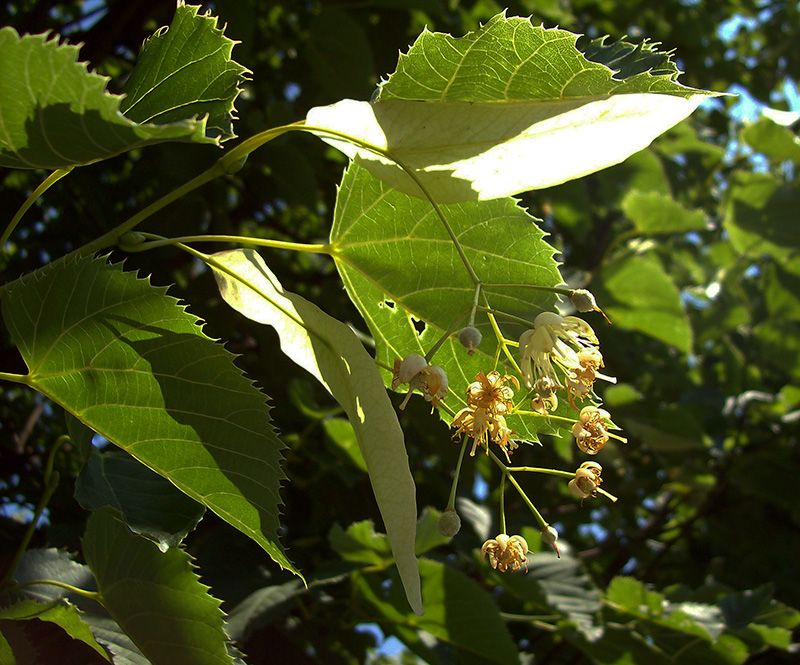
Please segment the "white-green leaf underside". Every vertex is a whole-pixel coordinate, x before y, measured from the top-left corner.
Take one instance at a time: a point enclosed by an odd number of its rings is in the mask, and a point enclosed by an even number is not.
[[[403,433],[375,362],[349,327],[326,314],[312,303],[285,290],[257,252],[247,249],[215,253],[210,259],[223,299],[236,310],[255,321],[273,326],[280,337],[282,350],[295,362],[315,376],[344,408],[356,433],[408,601],[417,614],[423,614],[418,566],[414,552],[417,513],[415,485],[410,471]]]

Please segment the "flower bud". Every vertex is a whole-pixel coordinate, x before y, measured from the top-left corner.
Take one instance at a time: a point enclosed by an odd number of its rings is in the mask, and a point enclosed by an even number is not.
[[[446,537],[451,538],[459,532],[461,525],[461,520],[454,508],[448,508],[440,516],[437,523],[437,528],[440,534]]]
[[[556,543],[558,539],[558,531],[549,524],[542,528],[541,533],[542,542],[548,545],[552,545],[560,559],[560,553],[558,547]]]
[[[480,331],[475,326],[467,326],[460,331],[458,337],[459,341],[468,351],[468,355],[473,355],[474,349],[480,345],[482,338]]]
[[[610,321],[606,315],[597,305],[595,298],[591,292],[585,289],[578,289],[572,291],[569,296],[572,303],[578,311],[583,313],[591,311],[598,311],[610,324]]]

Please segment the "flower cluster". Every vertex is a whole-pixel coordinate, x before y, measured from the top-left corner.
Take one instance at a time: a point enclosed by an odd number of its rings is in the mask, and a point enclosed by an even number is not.
[[[491,567],[505,573],[509,569],[518,570],[523,566],[527,569],[527,561],[528,545],[524,538],[518,535],[510,536],[501,533],[494,539],[486,540],[481,549],[481,558],[488,556]]]
[[[423,395],[426,401],[431,402],[432,408],[438,408],[440,401],[444,400],[447,394],[448,382],[446,374],[440,366],[429,366],[424,357],[413,353],[406,356],[402,361],[395,359],[393,370],[392,389],[396,391],[400,384],[409,384],[409,389],[407,395],[400,405],[399,409],[404,409],[408,402],[414,390],[419,390]]]
[[[531,404],[534,411],[545,414],[557,407],[556,389],[566,389],[570,404],[576,409],[574,399],[585,399],[592,391],[595,378],[601,378],[615,383],[615,378],[606,376],[597,371],[603,366],[603,359],[598,347],[597,337],[589,324],[579,318],[571,316],[564,317],[552,312],[543,312],[536,317],[533,328],[525,331],[521,336],[519,342],[523,380],[527,388],[536,388],[537,396]],[[560,385],[560,379],[556,371],[557,366],[563,374],[564,385]]]
[[[473,438],[473,445],[470,454],[474,455],[478,444],[486,447],[488,455],[488,444],[489,440],[498,444],[503,450],[508,461],[510,452],[517,448],[518,444],[511,439],[513,432],[507,427],[505,416],[513,407],[514,390],[507,384],[512,383],[518,391],[519,384],[516,378],[510,375],[502,376],[495,370],[487,375],[481,370],[476,377],[476,381],[469,385],[466,392],[467,406],[454,416],[451,426],[457,429],[453,438],[463,434]]]

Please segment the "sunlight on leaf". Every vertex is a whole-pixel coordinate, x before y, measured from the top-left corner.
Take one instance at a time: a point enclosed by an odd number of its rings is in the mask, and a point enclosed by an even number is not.
[[[282,444],[272,428],[266,397],[236,368],[231,354],[201,332],[197,319],[165,291],[99,257],[57,261],[14,282],[2,303],[3,318],[29,369],[28,384],[55,401],[88,426],[123,449],[256,542],[281,566],[295,572],[278,542],[279,486],[284,476],[280,466]]]
[[[478,31],[461,38],[425,31],[398,64],[398,68],[380,88],[377,100],[372,103],[344,100],[330,106],[314,108],[308,114],[306,123],[312,128],[336,131],[369,144],[361,147],[321,131],[314,132],[402,192],[421,197],[421,190],[393,160],[414,171],[439,203],[491,199],[556,185],[620,162],[650,144],[653,139],[689,115],[709,93],[677,84],[677,71],[664,53],[646,51],[643,65],[629,49],[624,51],[626,79],[605,65],[590,60],[576,48],[577,35],[561,30],[533,26],[528,19],[496,16]],[[609,47],[597,46],[595,56],[607,56]]]

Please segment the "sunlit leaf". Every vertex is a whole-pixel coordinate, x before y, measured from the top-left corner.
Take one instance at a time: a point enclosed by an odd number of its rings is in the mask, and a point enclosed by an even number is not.
[[[780,125],[767,118],[762,118],[757,122],[746,126],[741,132],[741,139],[757,152],[762,153],[772,160],[777,161],[790,160],[796,164],[800,164],[800,140],[795,133],[788,128]]]
[[[682,233],[703,230],[706,224],[705,215],[702,210],[689,210],[669,196],[654,192],[644,192],[637,190],[630,190],[622,201],[622,209],[628,219],[636,226],[637,230],[645,234]]]
[[[1,304],[5,322],[28,367],[28,383],[72,413],[85,424],[126,451],[257,542],[279,565],[294,571],[277,540],[282,445],[272,428],[265,398],[234,364],[232,354],[203,334],[197,320],[163,290],[102,259],[82,258],[70,261],[60,260],[15,282]]]
[[[486,315],[479,311],[474,325],[482,332],[483,341],[471,357],[456,338],[475,299],[475,286],[444,226],[427,202],[393,190],[355,163],[350,165],[340,185],[331,237],[336,263],[348,293],[364,318],[376,342],[376,358],[387,366],[410,353],[425,354],[450,328],[457,327],[431,361],[447,372],[450,388],[446,403],[454,411],[466,406],[465,390],[479,371],[492,371],[497,347],[496,336]],[[485,287],[486,298],[494,309],[531,322],[540,311],[552,309],[556,298],[551,292],[537,290],[535,286],[554,286],[562,283],[551,248],[533,219],[511,199],[448,205],[442,209],[468,259]],[[555,431],[544,419],[510,416],[507,421],[520,440],[536,441],[539,431]],[[506,337],[515,341],[526,327],[498,315],[497,320]],[[504,373],[515,373],[515,369],[503,354],[498,369]],[[384,377],[389,386],[391,377],[387,372]]]
[[[576,48],[577,35],[561,30],[533,26],[528,19],[496,16],[480,29],[461,38],[425,31],[401,59],[396,70],[382,86],[374,103],[345,100],[331,106],[312,109],[306,119],[311,127],[342,133],[369,144],[360,147],[319,131],[319,135],[399,190],[415,196],[423,196],[419,188],[392,159],[412,169],[439,203],[498,198],[529,190],[552,186],[615,164],[648,145],[657,136],[690,114],[708,93],[684,87],[675,80],[678,73],[666,55],[652,50],[635,54],[629,49],[611,53],[613,61],[625,51],[623,77],[602,63],[591,61]],[[659,66],[654,70],[648,60],[654,54]],[[385,152],[392,158],[378,155],[368,145]],[[601,45],[595,51],[606,54],[607,48]]]
[[[677,287],[654,256],[631,255],[611,261],[598,272],[591,284],[592,291],[600,304],[615,326],[639,331],[660,340],[685,352],[689,352],[692,344],[692,333]]]
[[[236,42],[224,36],[223,30],[217,27],[217,18],[209,13],[199,15],[200,6],[187,6],[180,0],[169,28],[162,28],[145,41],[135,67],[125,85],[126,96],[121,103],[121,111],[126,117],[139,123],[165,124],[206,116],[206,133],[223,141],[234,137],[233,126],[234,101],[241,91],[240,86],[248,70],[231,59],[232,49]]]
[[[423,613],[417,564],[414,554],[414,542],[417,513],[414,482],[410,472],[403,434],[375,363],[351,329],[303,298],[285,290],[257,253],[251,250],[233,250],[213,255],[210,261],[223,298],[235,309],[253,320],[273,326],[281,337],[281,348],[289,357],[319,380],[344,408],[356,433],[395,559],[410,605],[417,614]]]
[[[27,35],[20,37],[12,27],[0,28],[0,60],[3,64],[3,74],[0,78],[0,166],[15,168],[39,168],[54,169],[96,162],[136,148],[166,141],[185,141],[212,143],[216,140],[206,136],[206,119],[184,119],[166,124],[140,124],[120,114],[121,97],[106,92],[107,78],[88,71],[86,62],[78,62],[78,47],[59,43],[58,38],[48,39],[48,35]]]

